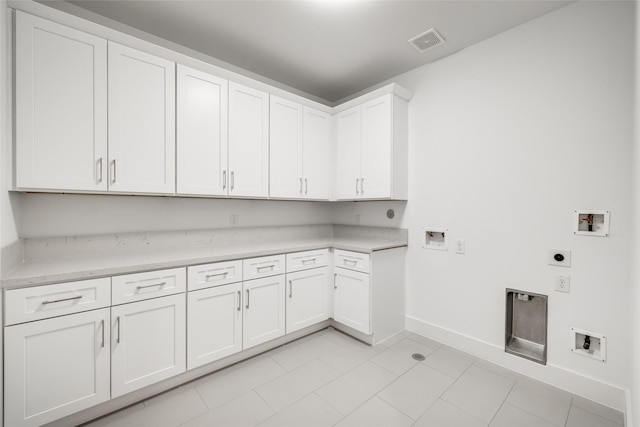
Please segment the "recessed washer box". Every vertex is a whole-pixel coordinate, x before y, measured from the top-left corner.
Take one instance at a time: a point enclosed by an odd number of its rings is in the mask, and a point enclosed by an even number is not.
[[[422,247],[426,249],[431,249],[447,251],[447,240],[448,228],[422,227],[423,241]]]
[[[610,210],[574,210],[574,234],[579,235],[602,237],[607,237],[609,234]]]

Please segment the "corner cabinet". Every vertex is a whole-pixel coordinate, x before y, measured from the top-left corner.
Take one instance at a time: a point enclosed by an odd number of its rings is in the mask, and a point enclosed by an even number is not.
[[[281,98],[271,95],[270,100],[270,194],[271,198],[328,200],[331,196],[331,160],[333,135],[332,128],[333,119],[330,114]]]
[[[408,191],[408,178],[407,174],[408,158],[408,125],[407,120],[408,102],[392,92],[363,103],[351,107],[337,114],[336,173],[336,199],[341,200],[368,200],[383,199],[406,200]]]
[[[16,10],[15,47],[15,87],[16,187],[22,189],[107,191],[107,40]]]

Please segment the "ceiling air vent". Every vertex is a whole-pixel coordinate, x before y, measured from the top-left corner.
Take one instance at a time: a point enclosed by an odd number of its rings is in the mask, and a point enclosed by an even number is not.
[[[407,41],[415,48],[420,52],[423,52],[427,50],[445,42],[445,39],[433,28]]]

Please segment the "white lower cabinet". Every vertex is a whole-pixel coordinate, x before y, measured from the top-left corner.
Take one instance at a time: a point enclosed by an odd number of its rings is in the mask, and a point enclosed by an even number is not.
[[[5,426],[39,426],[106,401],[110,399],[110,331],[108,326],[110,322],[110,308],[96,310],[11,326],[5,328]]]
[[[370,296],[370,285],[369,274],[340,268],[335,268],[334,277],[334,320],[359,331],[366,334],[371,334]]]
[[[234,283],[191,292],[187,293],[188,321],[188,327],[187,336],[189,345],[187,351],[187,368],[192,369],[212,362],[238,352],[242,350],[242,322],[243,318],[242,299],[242,283]]]
[[[178,294],[112,307],[111,323],[112,327],[112,397],[117,397],[186,371],[186,326],[185,293]]]
[[[286,300],[286,332],[289,333],[326,320],[330,317],[329,310],[329,294],[328,290],[329,276],[329,267],[321,267],[286,274],[287,297]]]
[[[247,349],[284,335],[285,331],[285,275],[278,275],[243,282],[244,311],[243,316],[243,348]]]

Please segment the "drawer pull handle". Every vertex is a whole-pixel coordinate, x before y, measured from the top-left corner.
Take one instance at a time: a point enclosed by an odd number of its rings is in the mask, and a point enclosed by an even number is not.
[[[275,264],[271,264],[273,265],[261,266],[259,266],[257,267],[257,271],[260,272],[260,271],[265,269],[269,269],[273,270],[275,268]]]
[[[293,286],[292,284],[292,280],[289,280],[289,284],[290,288],[289,297],[291,300],[292,296],[292,290]]]
[[[237,291],[238,297],[238,304],[237,311],[241,311],[241,291]]]
[[[137,288],[138,290],[152,287],[161,287],[167,284],[165,283],[167,282],[159,282],[159,283],[148,285],[140,285],[136,286],[136,290]]]
[[[355,266],[356,266],[358,262],[356,261],[358,260],[343,259],[343,261],[345,264],[349,264]]]
[[[58,303],[67,301],[78,300],[84,297],[81,295],[79,296],[78,296],[62,299],[55,300],[49,301],[42,301],[42,305],[52,304],[54,303]]]
[[[223,276],[223,279],[227,277],[226,276],[230,273],[227,271],[221,273],[211,274],[205,275],[205,281],[209,281],[210,278],[216,277]]]
[[[312,258],[310,259],[304,259],[302,260],[302,264],[304,265],[308,263],[312,263],[315,264],[317,258]]]

